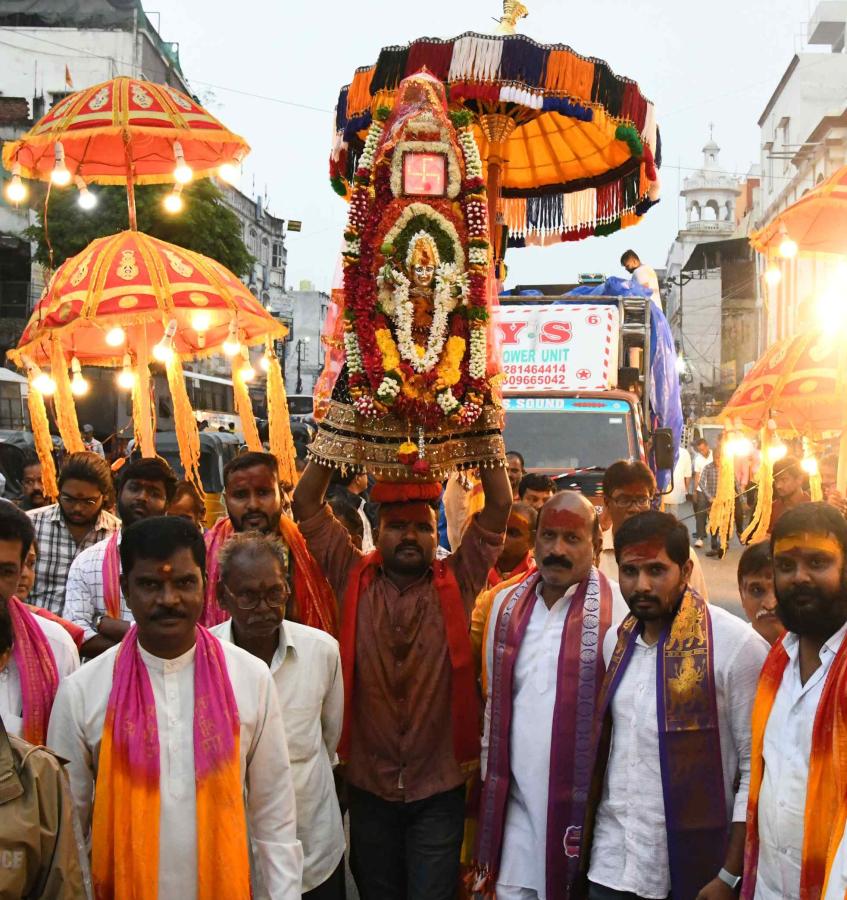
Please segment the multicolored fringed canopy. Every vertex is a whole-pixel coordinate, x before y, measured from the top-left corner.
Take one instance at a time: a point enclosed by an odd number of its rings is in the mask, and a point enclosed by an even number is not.
[[[659,198],[660,141],[654,108],[633,81],[616,75],[604,61],[580,56],[563,44],[543,45],[521,35],[493,36],[469,32],[452,39],[421,38],[407,45],[382,48],[376,64],[356,70],[352,82],[341,89],[336,108],[335,136],[329,165],[334,189],[348,199],[374,111],[381,107],[392,107],[400,80],[425,68],[446,85],[450,107],[470,110],[474,115],[474,131],[485,167],[493,224],[509,226],[508,245],[516,247],[581,239],[593,235],[606,235],[636,223]]]
[[[98,184],[126,184],[129,177],[137,184],[167,183],[173,180],[177,157],[181,156],[197,178],[213,175],[224,162],[236,165],[249,153],[249,146],[243,138],[231,132],[192,98],[170,86],[121,76],[72,94],[60,101],[22,137],[3,146],[3,165],[26,179],[49,180],[57,161],[57,144],[70,174]]]
[[[847,232],[847,166],[845,166],[773,218],[766,227],[752,234],[750,238],[751,244],[756,251],[765,254],[777,252],[780,244],[787,234],[797,245],[799,254],[828,254],[843,257],[847,251],[845,236]]]
[[[247,386],[253,374],[246,347],[265,343],[268,375],[269,430],[272,450],[280,454],[281,477],[293,482],[293,455],[282,375],[271,345],[288,334],[285,326],[271,316],[233,273],[205,256],[131,230],[93,241],[87,248],[58,268],[34,311],[15,350],[8,351],[9,358],[29,374],[29,404],[36,446],[50,484],[54,475],[49,428],[44,397],[54,395],[55,418],[66,448],[71,452],[82,449],[73,394],[87,390],[81,366],[99,366],[121,368],[120,386],[132,391],[133,421],[136,438],[144,456],[155,455],[155,417],[149,366],[153,361],[163,364],[167,376],[181,458],[187,478],[199,486],[199,435],[181,367],[182,361],[223,353],[231,356],[234,399],[247,446],[254,450],[262,449]]]

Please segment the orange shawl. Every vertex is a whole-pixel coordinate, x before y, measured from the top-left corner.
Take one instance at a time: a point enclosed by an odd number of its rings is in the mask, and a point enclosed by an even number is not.
[[[122,642],[116,658],[100,748],[92,826],[92,875],[96,900],[158,900],[160,798],[160,753],[155,700],[150,678],[138,648],[137,627],[133,626]],[[247,900],[251,897],[248,837],[240,763],[240,719],[220,642],[204,629],[197,627],[194,672],[195,703],[193,709],[197,840],[197,900],[217,900],[223,883],[227,899]]]
[[[843,834],[847,812],[847,657],[847,639],[842,644],[828,674],[815,716],[805,810],[800,900],[817,900],[824,895],[829,871]],[[764,775],[764,737],[769,717],[789,659],[781,641],[773,646],[762,669],[752,715],[752,746],[744,872],[741,897],[745,900],[754,898],[759,852],[758,803]]]

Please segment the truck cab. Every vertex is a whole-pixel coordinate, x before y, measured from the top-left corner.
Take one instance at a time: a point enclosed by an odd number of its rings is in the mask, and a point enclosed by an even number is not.
[[[501,343],[503,370],[504,439],[507,449],[522,453],[527,470],[551,475],[563,487],[578,489],[593,499],[600,493],[604,470],[618,459],[638,459],[647,462],[645,423],[650,423],[651,300],[643,297],[569,296],[539,294],[502,297],[495,319]]]

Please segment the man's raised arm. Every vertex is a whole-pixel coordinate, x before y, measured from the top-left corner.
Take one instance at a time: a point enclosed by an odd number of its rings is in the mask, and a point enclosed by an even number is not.
[[[332,472],[331,468],[311,461],[307,465],[295,488],[293,496],[293,511],[295,520],[299,522],[311,518],[319,512],[324,502],[325,495],[330,483]]]
[[[513,495],[505,463],[491,468],[480,466],[480,478],[484,495],[484,505],[477,517],[478,524],[489,532],[500,533],[505,532],[513,500]]]

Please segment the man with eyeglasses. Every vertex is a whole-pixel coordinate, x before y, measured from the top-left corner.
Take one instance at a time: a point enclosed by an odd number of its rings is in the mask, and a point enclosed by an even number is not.
[[[137,521],[165,514],[176,487],[176,476],[167,462],[159,458],[143,458],[127,464],[121,469],[118,483],[117,508],[121,522],[121,529],[78,555],[69,569],[65,602],[65,618],[84,630],[84,642],[80,649],[81,655],[89,659],[99,655],[121,641],[134,621],[121,589],[120,541],[122,533]]]
[[[219,604],[232,618],[210,630],[223,642],[237,645],[268,665],[282,711],[296,797],[297,832],[304,854],[302,892],[310,900],[343,900],[345,835],[334,785],[332,766],[342,727],[344,698],[338,642],[322,631],[283,619],[291,592],[287,580],[286,547],[272,535],[250,532],[233,535],[221,548],[218,559],[219,577],[215,587]],[[253,896],[265,896],[258,887]]]
[[[621,460],[611,465],[605,472],[603,482],[603,498],[607,516],[612,525],[604,531],[598,567],[610,579],[618,581],[618,568],[614,548],[614,537],[624,522],[636,515],[650,509],[653,505],[657,490],[655,478],[649,467],[639,460]],[[704,600],[708,600],[708,591],[700,562],[695,552],[691,549],[692,570],[688,583]]]
[[[41,508],[49,504],[49,500],[44,493],[41,464],[36,456],[27,456],[24,461],[22,473],[21,496],[17,503],[18,507],[25,512]]]
[[[72,561],[83,551],[116,532],[120,526],[118,518],[104,509],[104,501],[113,494],[111,472],[107,463],[96,454],[83,451],[69,456],[59,473],[58,480],[59,495],[58,502],[29,512],[33,522],[38,552],[35,570],[35,581],[29,600],[31,604],[42,607],[57,615],[63,615],[67,580]]]

